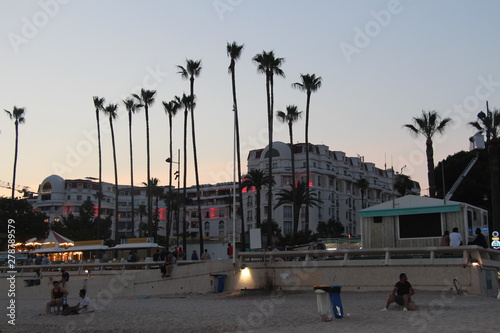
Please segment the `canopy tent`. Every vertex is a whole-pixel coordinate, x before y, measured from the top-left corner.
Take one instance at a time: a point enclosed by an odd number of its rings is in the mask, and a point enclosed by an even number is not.
[[[73,246],[74,242],[68,238],[50,229],[48,237],[45,239],[44,243],[53,243],[56,245],[54,246],[64,245]]]

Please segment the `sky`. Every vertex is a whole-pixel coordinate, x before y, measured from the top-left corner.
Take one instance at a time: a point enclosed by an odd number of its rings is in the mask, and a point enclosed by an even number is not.
[[[391,167],[420,182],[424,195],[428,189],[424,138],[414,138],[402,127],[423,111],[435,110],[443,117],[451,117],[453,122],[444,135],[434,138],[435,163],[461,150],[468,150],[468,138],[476,132],[466,123],[473,121],[489,100],[490,108],[500,107],[500,2],[494,0],[474,1],[417,1],[257,0],[107,1],[49,0],[29,1],[5,0],[0,2],[0,108],[12,111],[14,106],[26,108],[25,121],[19,128],[19,152],[16,184],[35,190],[48,175],[57,174],[67,179],[98,177],[98,154],[93,96],[105,97],[107,103],[119,103],[119,117],[114,122],[117,150],[119,184],[130,183],[128,132],[128,120],[122,100],[143,88],[157,90],[156,102],[150,110],[151,176],[160,179],[160,185],[168,185],[168,120],[161,102],[189,92],[189,83],[177,73],[176,65],[185,65],[186,59],[202,60],[202,72],[195,82],[196,101],[195,118],[200,184],[233,181],[233,123],[231,78],[227,70],[226,44],[234,41],[245,45],[236,70],[242,158],[245,163],[249,151],[267,146],[267,119],[265,77],[258,73],[252,59],[258,53],[273,50],[276,56],[285,59],[282,69],[286,76],[275,78],[275,111],[294,105],[305,111],[306,94],[291,86],[307,73],[322,77],[322,86],[311,98],[309,141],[352,156],[360,156],[382,169]],[[14,124],[3,111],[0,117],[0,184],[11,183],[15,140]],[[133,116],[134,177],[136,186],[146,181],[146,137],[144,110]],[[107,118],[102,114],[103,181],[114,182],[111,134]],[[182,148],[183,115],[179,113],[174,119],[173,160],[178,161],[177,150]],[[288,128],[274,120],[275,141],[288,142]],[[304,118],[293,126],[295,142],[304,142]],[[188,186],[195,183],[191,147],[188,152]],[[10,191],[0,188],[0,195],[9,195]]]

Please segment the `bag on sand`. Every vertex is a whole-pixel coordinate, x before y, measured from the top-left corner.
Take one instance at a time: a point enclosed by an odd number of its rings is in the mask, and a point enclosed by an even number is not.
[[[414,301],[412,301],[408,303],[408,306],[409,310],[414,311],[416,310],[416,305]]]

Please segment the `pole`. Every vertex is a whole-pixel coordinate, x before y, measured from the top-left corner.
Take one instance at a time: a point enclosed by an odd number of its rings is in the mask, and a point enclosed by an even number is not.
[[[178,156],[177,161],[178,159],[177,181],[178,179],[177,190],[178,195],[177,198],[178,202],[177,206],[176,223],[176,246],[178,249],[179,245],[179,230],[180,210],[180,149],[178,149]]]

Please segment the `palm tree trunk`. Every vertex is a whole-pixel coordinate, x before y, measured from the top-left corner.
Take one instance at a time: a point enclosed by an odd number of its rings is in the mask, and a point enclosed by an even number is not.
[[[306,154],[306,184],[307,194],[305,195],[309,196],[310,186],[310,172],[309,149],[309,136],[308,138],[309,130],[309,111],[311,91],[309,89],[307,92],[306,107],[306,111],[305,132]],[[308,229],[309,227],[309,205],[306,205],[305,210],[305,222]]]
[[[267,246],[272,246],[272,185],[273,173],[272,166],[273,144],[273,84],[272,74],[266,76],[267,80],[266,85],[267,90],[268,108],[268,133],[269,139],[268,172],[269,176],[271,180],[268,186],[268,199],[267,201],[268,205],[267,209],[268,213],[267,220],[268,224],[267,233]]]
[[[171,213],[172,207],[171,203],[172,201],[172,165],[173,161],[172,156],[173,151],[172,142],[172,136],[173,138],[172,131],[172,116],[173,115],[169,114],[169,140],[170,138],[169,147],[169,155],[170,159],[169,168],[169,183],[167,212],[167,216],[166,247],[167,249],[169,246],[169,241],[171,229],[172,211]]]
[[[150,171],[150,148],[149,125],[149,120],[148,107],[147,103],[144,103],[146,122],[146,128],[147,150],[147,183],[149,183],[151,178]],[[149,236],[151,236],[153,231],[152,228],[152,198],[151,187],[149,186],[147,187],[148,207],[148,230]]]
[[[18,125],[19,123],[16,119],[15,124],[15,153],[14,157],[13,174],[12,188],[11,197],[13,201],[15,198],[15,193],[16,173],[17,169],[18,149],[18,135],[19,137]]]
[[[240,239],[241,243],[241,251],[245,251],[246,247],[245,236],[244,208],[241,180],[242,177],[241,172],[241,164],[240,143],[239,126],[238,111],[236,94],[235,73],[234,65],[231,72],[232,74],[232,83],[233,99],[233,103],[235,115],[236,144],[237,158],[238,180],[238,193],[240,201],[239,204],[240,208],[241,228],[241,235]]]
[[[185,107],[184,118],[184,142],[183,173],[183,199],[186,201],[187,199],[187,130],[188,112],[187,107]],[[183,251],[185,252],[187,248],[186,231],[187,233],[186,226],[186,202],[183,202],[183,223],[182,227],[183,233]]]
[[[293,138],[293,129],[292,124],[290,121],[288,124],[289,128],[290,148],[291,153],[292,175],[292,191],[296,192],[295,191],[296,187],[295,180],[295,163],[294,159]],[[300,214],[295,214],[295,209],[296,201],[295,194],[292,198],[292,203],[294,212],[293,213],[293,236],[295,236],[297,232],[299,217],[300,219]]]
[[[134,176],[133,167],[133,156],[132,135],[132,112],[129,112],[129,137],[130,157],[130,161],[131,183],[131,216],[132,232],[132,236],[133,238],[135,227],[135,219],[134,217],[135,213],[134,209],[135,205],[134,198],[134,181],[133,174]]]
[[[196,188],[197,198],[198,218],[199,236],[200,254],[204,252],[203,232],[201,206],[200,192],[199,177],[197,156],[195,132],[194,104],[194,79],[195,78],[191,77],[190,87],[191,93],[191,101],[192,99],[191,108],[191,115],[192,131],[193,151],[193,155],[195,172]]]
[[[490,166],[491,200],[492,210],[490,234],[494,231],[500,231],[500,142],[498,142],[498,138],[490,141],[488,148],[489,157],[490,161]]]
[[[100,127],[99,114],[99,108],[96,107],[96,118],[97,122],[98,140],[98,147],[99,169],[99,186],[98,190],[99,192],[97,197],[98,201],[98,208],[97,212],[98,218],[99,223],[97,223],[97,239],[101,239],[100,220],[101,216],[102,198],[102,160],[101,139]]]
[[[259,228],[261,227],[261,191],[256,189],[256,227]]]
[[[430,138],[426,140],[426,146],[427,164],[428,172],[429,192],[429,196],[432,198],[436,197],[435,196],[436,189],[435,180],[434,170],[433,149],[433,144],[431,139]]]
[[[114,166],[115,188],[115,229],[114,227],[115,235],[115,241],[118,241],[118,197],[119,193],[118,186],[118,178],[117,167],[116,150],[114,132],[113,123],[111,117],[109,119],[111,131],[112,141],[113,154]]]

